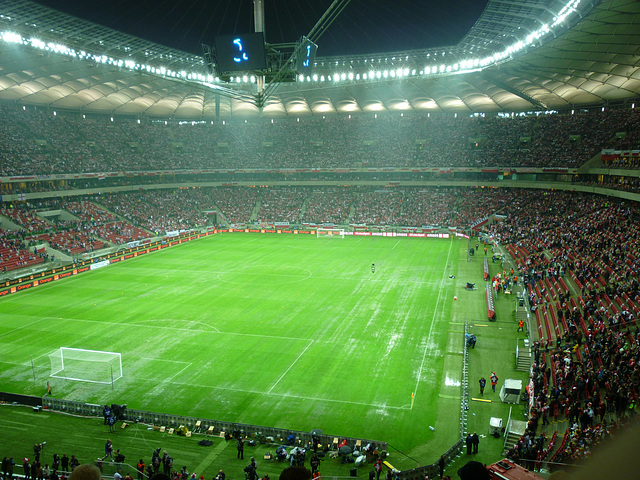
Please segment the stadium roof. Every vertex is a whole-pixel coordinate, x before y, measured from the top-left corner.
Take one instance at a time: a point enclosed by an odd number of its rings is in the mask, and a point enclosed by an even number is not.
[[[577,106],[604,104],[637,97],[640,93],[640,3],[635,0],[574,1],[575,15],[550,33],[547,27],[566,3],[556,0],[521,1],[490,0],[482,16],[458,45],[444,48],[366,55],[316,58],[315,79],[310,77],[273,85],[261,113],[253,97],[257,87],[248,79],[236,78],[230,82],[214,80],[201,57],[116,31],[25,0],[0,0],[0,100],[93,112],[193,119],[207,119],[266,115],[271,116],[397,111],[450,112],[464,113],[561,109]],[[488,65],[463,64],[469,57],[492,58]],[[515,53],[509,47],[526,37],[534,39]],[[537,41],[541,26],[548,34]]]

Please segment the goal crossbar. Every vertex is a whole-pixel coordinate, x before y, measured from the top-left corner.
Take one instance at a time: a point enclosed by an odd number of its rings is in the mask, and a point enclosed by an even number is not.
[[[344,238],[345,234],[344,229],[328,228],[316,228],[316,234],[317,238]]]
[[[51,370],[50,377],[91,383],[110,384],[123,377],[121,353],[65,347],[61,347],[48,355],[51,363]]]

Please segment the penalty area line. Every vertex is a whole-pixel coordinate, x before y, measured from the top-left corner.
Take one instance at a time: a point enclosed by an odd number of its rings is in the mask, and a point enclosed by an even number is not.
[[[427,354],[430,349],[430,345],[436,321],[436,316],[440,313],[439,310],[443,288],[439,287],[436,303],[433,314],[432,319],[427,338],[421,362],[417,374],[416,384],[412,393],[414,394],[414,398],[417,397],[418,389],[421,379]],[[440,282],[441,287],[445,285],[447,270],[444,268],[442,278]],[[450,242],[446,262],[448,265],[453,243],[453,242]]]
[[[381,404],[375,404],[363,402],[315,397],[285,393],[272,393],[268,394],[273,397],[292,398],[307,401],[311,401],[368,407],[393,410],[409,410],[411,405],[396,406]],[[172,381],[170,385],[178,385],[186,387],[190,387],[207,388],[213,390],[217,390],[235,392],[262,396],[266,393],[262,391],[211,385],[207,385],[189,382]],[[156,378],[142,380],[157,380]]]
[[[184,371],[190,367],[191,367],[192,363],[193,362],[190,362],[186,365],[180,370],[166,380],[166,381],[170,381],[169,382],[179,375]]]
[[[280,377],[270,388],[266,393],[266,394],[270,394],[272,391],[284,377],[293,367],[304,354],[308,349],[314,342],[312,338],[309,343],[293,362],[290,365]]]

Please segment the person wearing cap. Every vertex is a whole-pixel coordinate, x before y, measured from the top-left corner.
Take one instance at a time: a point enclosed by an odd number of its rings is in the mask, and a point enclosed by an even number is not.
[[[25,480],[29,480],[31,477],[31,467],[29,463],[29,458],[25,457],[23,459],[23,464],[24,476]]]
[[[498,377],[495,373],[496,372],[492,372],[490,378],[491,386],[494,393],[495,393],[495,389],[499,378]]]

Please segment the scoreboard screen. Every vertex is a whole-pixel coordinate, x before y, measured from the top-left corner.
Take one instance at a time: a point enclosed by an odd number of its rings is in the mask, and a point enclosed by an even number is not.
[[[266,60],[264,36],[262,32],[234,35],[225,35],[216,37],[215,41],[216,53],[216,61],[218,73],[227,72],[261,70],[266,69]]]
[[[296,68],[297,72],[303,74],[312,71],[318,46],[310,40],[303,36],[302,44],[299,51],[296,63]]]

